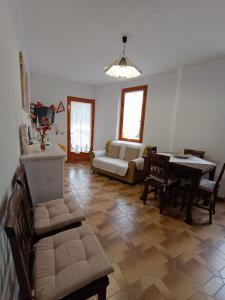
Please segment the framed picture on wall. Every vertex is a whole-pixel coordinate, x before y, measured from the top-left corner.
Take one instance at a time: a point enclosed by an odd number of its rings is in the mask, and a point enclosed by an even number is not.
[[[30,107],[29,94],[29,81],[28,74],[24,60],[23,55],[23,54],[20,50],[19,55],[20,71],[21,89],[21,93],[22,107],[28,114],[29,112]]]

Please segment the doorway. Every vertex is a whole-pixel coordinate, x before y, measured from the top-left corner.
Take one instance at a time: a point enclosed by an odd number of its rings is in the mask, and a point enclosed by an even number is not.
[[[73,97],[67,97],[67,147],[68,161],[71,162],[89,161],[90,157],[90,153],[93,149],[94,133],[95,103],[95,99],[88,99]]]

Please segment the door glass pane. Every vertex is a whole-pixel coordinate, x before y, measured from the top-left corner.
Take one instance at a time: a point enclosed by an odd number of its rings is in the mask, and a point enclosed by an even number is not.
[[[83,152],[87,153],[90,151],[91,143],[91,104],[89,103],[78,102],[72,101],[71,104],[71,122],[70,126],[71,140],[71,147],[70,151],[73,152],[78,153]]]
[[[138,140],[140,137],[141,116],[142,112],[143,96],[144,91],[140,90],[142,91],[129,92],[125,93],[124,98],[124,109],[123,124],[122,137],[127,139],[131,139]]]

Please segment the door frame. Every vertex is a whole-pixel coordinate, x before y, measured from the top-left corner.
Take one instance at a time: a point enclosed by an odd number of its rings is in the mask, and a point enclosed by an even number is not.
[[[94,133],[95,113],[95,99],[89,99],[85,98],[68,96],[67,99],[67,156],[68,162],[90,161],[90,154],[81,152],[82,153],[76,154],[70,151],[71,142],[70,133],[70,124],[71,118],[70,114],[71,110],[71,102],[91,103],[91,109],[92,107],[91,114],[91,144],[90,151],[94,150],[93,149],[94,139]]]

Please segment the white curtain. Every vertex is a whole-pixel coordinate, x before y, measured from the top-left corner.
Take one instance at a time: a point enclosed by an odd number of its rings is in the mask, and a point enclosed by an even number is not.
[[[87,153],[90,151],[91,143],[91,104],[89,103],[75,102],[71,102],[71,151],[77,153],[83,152]]]

